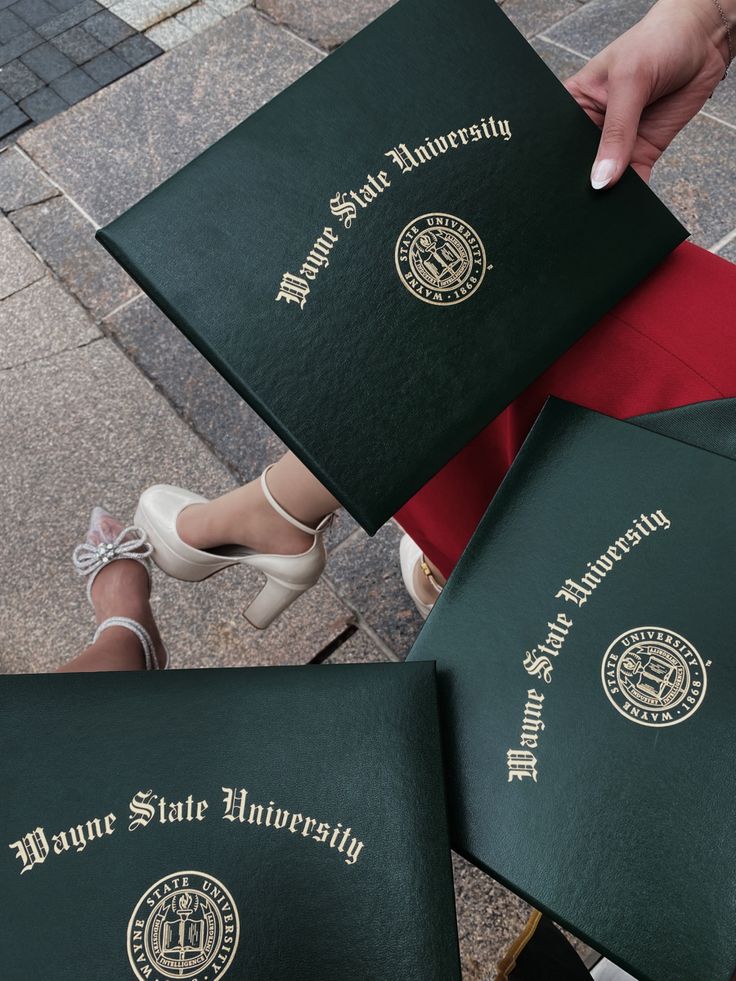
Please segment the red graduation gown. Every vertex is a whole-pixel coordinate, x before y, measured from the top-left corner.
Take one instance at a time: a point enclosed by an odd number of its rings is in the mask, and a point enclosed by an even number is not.
[[[399,511],[395,518],[445,575],[449,574],[481,518],[548,395],[553,395],[620,419],[715,398],[736,396],[736,266],[687,242],[679,247],[642,283],[523,392]],[[441,393],[436,393],[436,408],[428,410],[442,412]]]

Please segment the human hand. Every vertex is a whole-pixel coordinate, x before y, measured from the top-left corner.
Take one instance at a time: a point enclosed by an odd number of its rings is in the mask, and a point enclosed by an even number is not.
[[[569,92],[603,131],[597,155],[591,171],[591,183],[596,190],[614,186],[629,164],[648,182],[653,164],[677,134],[702,107],[724,75],[732,54],[724,20],[714,0],[659,0],[641,21],[598,54],[565,83]],[[736,39],[736,0],[718,0],[731,25],[731,36]]]

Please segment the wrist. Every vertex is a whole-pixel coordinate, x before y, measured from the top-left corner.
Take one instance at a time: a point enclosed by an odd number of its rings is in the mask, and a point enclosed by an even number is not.
[[[736,0],[691,0],[692,9],[710,40],[717,49],[724,62],[724,69],[728,68],[736,53],[734,46],[736,42]]]

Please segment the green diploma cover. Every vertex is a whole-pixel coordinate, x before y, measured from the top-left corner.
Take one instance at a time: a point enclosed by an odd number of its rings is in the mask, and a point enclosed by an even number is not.
[[[613,190],[596,194],[588,181],[600,133],[493,0],[401,0],[376,21],[97,235],[105,247],[370,534],[378,528],[545,368],[586,331],[686,236],[682,227],[631,170]]]
[[[0,678],[0,827],[4,842],[0,855],[2,981],[184,981],[379,981],[461,981],[447,830],[434,664],[422,664],[10,676]]]
[[[736,562],[736,473],[733,400],[623,423],[552,398],[541,414],[419,636],[410,658],[437,660],[445,743],[452,846],[643,981],[729,981],[736,965],[736,775],[733,734],[736,687],[734,569]],[[686,443],[690,431],[694,442],[719,448],[719,454]]]

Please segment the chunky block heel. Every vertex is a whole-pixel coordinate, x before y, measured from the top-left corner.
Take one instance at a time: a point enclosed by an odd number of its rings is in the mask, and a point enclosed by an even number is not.
[[[283,582],[271,576],[267,576],[265,585],[245,611],[243,615],[253,627],[265,629],[300,596],[314,584],[310,583],[297,585]]]
[[[155,485],[142,493],[136,512],[136,522],[145,532],[153,548],[152,559],[162,571],[175,578],[190,582],[201,581],[234,565],[247,565],[266,575],[266,584],[243,614],[253,626],[264,629],[300,595],[318,581],[327,561],[323,535],[335,515],[327,515],[315,529],[300,522],[283,509],[270,492],[266,479],[269,467],[261,474],[261,486],[266,499],[273,509],[292,525],[313,537],[312,546],[305,552],[294,555],[259,553],[243,546],[231,546],[210,551],[194,548],[182,540],[176,529],[178,516],[188,506],[207,503],[206,498],[185,489],[168,485]]]

